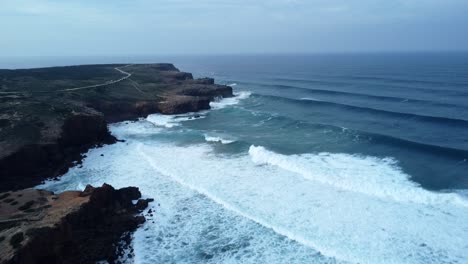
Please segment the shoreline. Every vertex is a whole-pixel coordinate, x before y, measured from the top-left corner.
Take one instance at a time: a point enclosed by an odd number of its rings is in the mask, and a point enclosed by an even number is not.
[[[132,120],[155,113],[168,114],[179,114],[211,109],[209,103],[218,97],[233,97],[232,87],[214,84],[214,79],[209,78],[193,79],[192,74],[181,72],[171,64],[136,64],[125,68],[128,72],[134,71],[132,79],[129,78],[118,84],[112,83],[102,92],[100,86],[84,91],[75,91],[67,92],[52,86],[50,95],[33,95],[29,90],[17,92],[22,94],[20,98],[8,96],[0,97],[0,107],[3,103],[5,113],[0,118],[0,136],[4,136],[6,140],[0,141],[0,145],[4,151],[0,156],[0,191],[15,190],[36,186],[45,179],[57,177],[67,172],[70,167],[80,163],[84,153],[91,148],[105,144],[111,144],[118,141],[109,132],[107,126],[111,123]],[[78,68],[86,74],[93,74],[94,68],[107,67],[100,75],[104,75],[115,72],[115,65],[83,66],[58,67],[20,70],[19,76],[26,75],[31,71],[42,71],[42,75],[52,75],[56,78],[62,78],[61,75],[76,75],[70,69]],[[19,135],[24,129],[33,130],[27,135]],[[19,78],[15,71],[6,71],[15,78]],[[0,75],[5,71],[0,70]]]
[[[104,64],[43,68],[23,70],[0,70],[0,76],[7,75],[0,83],[0,137],[0,147],[5,150],[0,156],[0,204],[0,235],[0,243],[5,252],[0,252],[1,263],[33,263],[37,258],[44,259],[52,263],[78,258],[90,262],[106,259],[114,262],[117,258],[114,248],[124,239],[122,254],[128,251],[131,233],[146,220],[141,213],[153,199],[140,200],[134,205],[131,201],[141,197],[137,187],[130,187],[119,190],[105,184],[99,188],[87,186],[84,192],[68,191],[58,195],[43,190],[31,189],[48,179],[56,179],[81,162],[87,152],[92,148],[115,143],[121,141],[110,133],[108,126],[113,123],[133,120],[155,113],[166,115],[190,113],[210,109],[210,102],[220,98],[234,97],[231,86],[217,85],[212,78],[193,79],[192,74],[181,72],[171,64],[133,64],[126,66],[126,77],[115,79],[112,70],[121,66]],[[13,210],[22,210],[26,205],[29,214],[33,214],[40,222],[57,223],[54,228],[42,229],[40,233],[27,231],[39,222],[24,220],[14,218]],[[94,231],[106,217],[111,217],[118,227],[104,240],[95,240]],[[93,253],[88,256],[78,252],[63,249],[71,240],[78,249],[92,248]],[[64,226],[72,232],[84,232],[84,237],[72,237],[59,226]],[[77,84],[71,89],[54,86],[55,82]],[[34,93],[35,86],[45,85],[49,92]],[[51,213],[57,198],[63,205]],[[86,74],[102,83],[90,84]],[[96,215],[95,210],[108,213],[108,215]],[[112,81],[102,81],[109,73]],[[20,202],[8,196],[22,197]],[[90,240],[99,244],[94,247]],[[83,220],[90,225],[82,225]],[[80,86],[81,82],[89,84]],[[51,241],[51,237],[59,238]],[[99,77],[93,77],[96,72]],[[113,207],[116,203],[121,205]]]

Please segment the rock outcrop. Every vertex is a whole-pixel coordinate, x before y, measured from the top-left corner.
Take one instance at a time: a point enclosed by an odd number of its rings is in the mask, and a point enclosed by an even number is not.
[[[137,214],[146,207],[151,200],[142,200],[138,188],[130,187],[117,190],[111,186],[105,184],[97,189],[88,185],[83,192],[75,191],[70,191],[57,195],[47,191],[30,189],[0,194],[0,264],[15,263],[46,263],[50,264],[59,263],[94,263],[103,260],[113,264],[121,252],[115,246],[125,237],[129,238],[129,234],[145,221],[144,217]],[[134,204],[135,199],[139,201]]]

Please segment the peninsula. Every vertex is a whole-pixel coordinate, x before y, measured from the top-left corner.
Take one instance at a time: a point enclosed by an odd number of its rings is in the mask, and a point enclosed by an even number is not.
[[[211,100],[233,96],[232,87],[215,84],[212,78],[193,79],[192,74],[180,71],[171,64],[107,64],[13,70],[0,70],[0,263],[93,263],[103,260],[113,263],[124,253],[122,246],[128,248],[130,234],[146,219],[142,213],[152,199],[142,199],[138,188],[130,187],[118,190],[109,185],[96,188],[88,185],[84,191],[73,191],[56,194],[44,190],[28,189],[37,185],[47,178],[59,177],[71,167],[79,163],[89,148],[118,141],[108,130],[108,123],[137,119],[154,113],[177,114],[209,109]]]

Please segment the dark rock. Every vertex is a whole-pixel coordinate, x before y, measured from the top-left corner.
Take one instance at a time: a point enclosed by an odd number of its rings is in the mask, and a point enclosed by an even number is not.
[[[115,246],[122,242],[122,247],[129,247],[131,240],[131,233],[146,220],[142,215],[136,215],[139,211],[150,199],[138,201],[137,205],[133,205],[132,200],[137,199],[142,196],[137,187],[131,187],[115,190],[112,186],[105,184],[98,188],[87,186],[84,192],[66,192],[59,195],[57,199],[52,201],[49,207],[40,207],[47,212],[40,215],[44,218],[33,221],[25,221],[22,226],[14,227],[20,230],[26,230],[26,237],[22,232],[18,232],[8,240],[14,252],[11,258],[0,260],[1,263],[95,263],[101,260],[105,260],[113,264],[122,253],[122,249],[116,250]],[[54,195],[49,192],[40,193],[34,190],[27,190],[27,195],[44,195],[48,197]],[[0,243],[1,251],[10,250]],[[4,252],[0,252],[4,256],[10,255]],[[51,225],[49,221],[58,221]],[[6,237],[0,232],[0,237]],[[66,203],[60,202],[66,199]],[[37,206],[31,203],[31,207]]]
[[[36,144],[26,145],[10,155],[0,160],[0,191],[11,190],[15,190],[33,186],[41,183],[44,178],[57,176],[66,172],[69,166],[73,166],[74,161],[81,160],[81,153],[100,142],[113,143],[115,139],[109,132],[107,128],[107,124],[103,116],[95,116],[77,115],[66,119],[62,127],[61,135],[56,142],[45,144]]]
[[[210,99],[205,97],[180,96],[176,97],[174,96],[169,100],[162,102],[158,105],[159,109],[162,114],[180,114],[190,112],[194,112],[202,110],[206,110],[210,109]]]
[[[181,95],[194,96],[208,97],[211,100],[218,97],[228,98],[233,96],[233,92],[231,87],[227,86],[217,85],[200,85],[196,84],[194,85],[186,86],[179,89],[178,88],[177,94]]]
[[[16,248],[20,247],[21,243],[24,239],[24,236],[22,232],[19,232],[12,236],[10,240],[10,244],[13,248],[17,249]]]
[[[107,143],[114,143],[115,139],[110,135],[107,127],[107,123],[103,116],[97,115],[74,115],[66,119],[62,128],[62,133],[61,137],[59,141],[60,144],[67,147],[92,143],[94,144],[98,144],[102,142]]]
[[[138,188],[136,187],[127,187],[119,190],[118,189],[119,194],[122,198],[120,199],[129,200],[136,200],[140,198],[141,198],[141,193],[140,193]]]
[[[201,84],[212,85],[214,84],[214,80],[213,78],[209,78],[205,77],[206,78],[201,78],[193,80],[193,83],[197,84]]]
[[[149,203],[155,201],[152,199],[142,199],[138,200],[138,201],[136,205],[136,208],[141,211],[142,210],[143,210],[148,207],[148,205]]]

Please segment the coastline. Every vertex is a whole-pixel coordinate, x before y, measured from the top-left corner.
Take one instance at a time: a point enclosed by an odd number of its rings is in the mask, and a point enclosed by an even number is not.
[[[106,90],[100,90],[103,86],[94,86],[84,90],[73,89],[64,92],[63,87],[51,87],[49,93],[35,94],[35,87],[19,92],[15,87],[0,90],[10,93],[0,97],[0,105],[4,110],[0,120],[0,135],[4,138],[0,143],[3,151],[0,155],[0,191],[23,189],[37,185],[46,178],[53,178],[63,174],[72,166],[80,162],[83,154],[92,147],[104,144],[111,144],[117,141],[108,131],[107,124],[134,119],[155,113],[170,114],[178,114],[210,109],[209,103],[218,97],[233,97],[232,87],[214,84],[214,80],[209,78],[193,79],[192,74],[181,72],[171,64],[138,64],[124,68],[128,71],[134,70],[133,78],[123,79],[119,84],[111,81],[105,86]],[[76,75],[78,71],[92,76],[94,71],[98,71],[103,76],[114,73],[116,65],[90,65],[82,66],[44,68],[28,70],[6,71],[13,79],[39,71],[48,78],[60,79],[64,75]],[[13,86],[16,83],[9,84],[3,79],[3,83]],[[22,132],[29,129],[27,135]],[[0,74],[6,73],[0,69]]]
[[[155,113],[168,115],[195,112],[210,109],[210,103],[218,98],[234,97],[231,87],[215,84],[212,78],[193,79],[192,74],[181,72],[171,64],[139,64],[135,65],[90,65],[19,70],[0,70],[6,77],[0,83],[0,104],[2,112],[0,119],[1,147],[5,150],[0,157],[0,195],[1,199],[0,212],[2,227],[0,234],[2,247],[6,250],[0,254],[2,263],[33,263],[39,257],[47,258],[52,264],[74,257],[84,257],[62,250],[51,250],[74,240],[78,248],[92,248],[93,243],[85,246],[85,241],[93,241],[93,229],[100,224],[100,219],[111,216],[118,223],[114,234],[93,249],[94,253],[82,260],[86,262],[100,261],[104,258],[112,262],[118,257],[110,252],[124,237],[128,245],[131,233],[145,221],[145,217],[137,214],[146,208],[151,199],[142,200],[135,205],[128,201],[142,197],[136,186],[118,190],[106,184],[96,189],[89,186],[82,192],[65,192],[57,196],[50,192],[28,188],[36,186],[46,179],[53,179],[67,172],[70,167],[80,164],[87,151],[94,147],[119,142],[109,131],[108,124],[132,120]],[[56,223],[59,228],[41,229],[41,233],[21,232],[12,232],[16,229],[30,230],[37,222],[25,221],[14,219],[11,210],[18,207],[35,204],[39,207],[30,209],[29,213],[38,218],[39,222]],[[70,78],[76,71],[91,75],[96,71],[103,76],[96,78],[101,82],[87,85],[69,85],[75,88],[67,88],[51,85],[48,91],[37,91],[33,84],[74,82],[81,83],[84,81]],[[59,227],[65,225],[67,230],[84,230],[84,237],[76,241]],[[64,209],[56,210],[54,214],[46,213],[53,209],[55,198],[64,201]],[[8,196],[31,198],[22,204]],[[73,215],[78,215],[75,224],[68,224]],[[94,210],[106,212],[110,215],[95,215]],[[112,69],[126,76],[118,79]],[[19,85],[15,88],[15,81],[26,76]],[[83,218],[92,225],[82,227]],[[101,83],[106,74],[111,74],[106,81]],[[26,129],[30,132],[25,134],[17,133]],[[126,190],[131,190],[131,195],[123,194]],[[60,238],[53,242],[50,237]],[[126,204],[114,207],[115,203]],[[39,246],[44,243],[49,247]],[[35,200],[43,201],[38,204]]]

